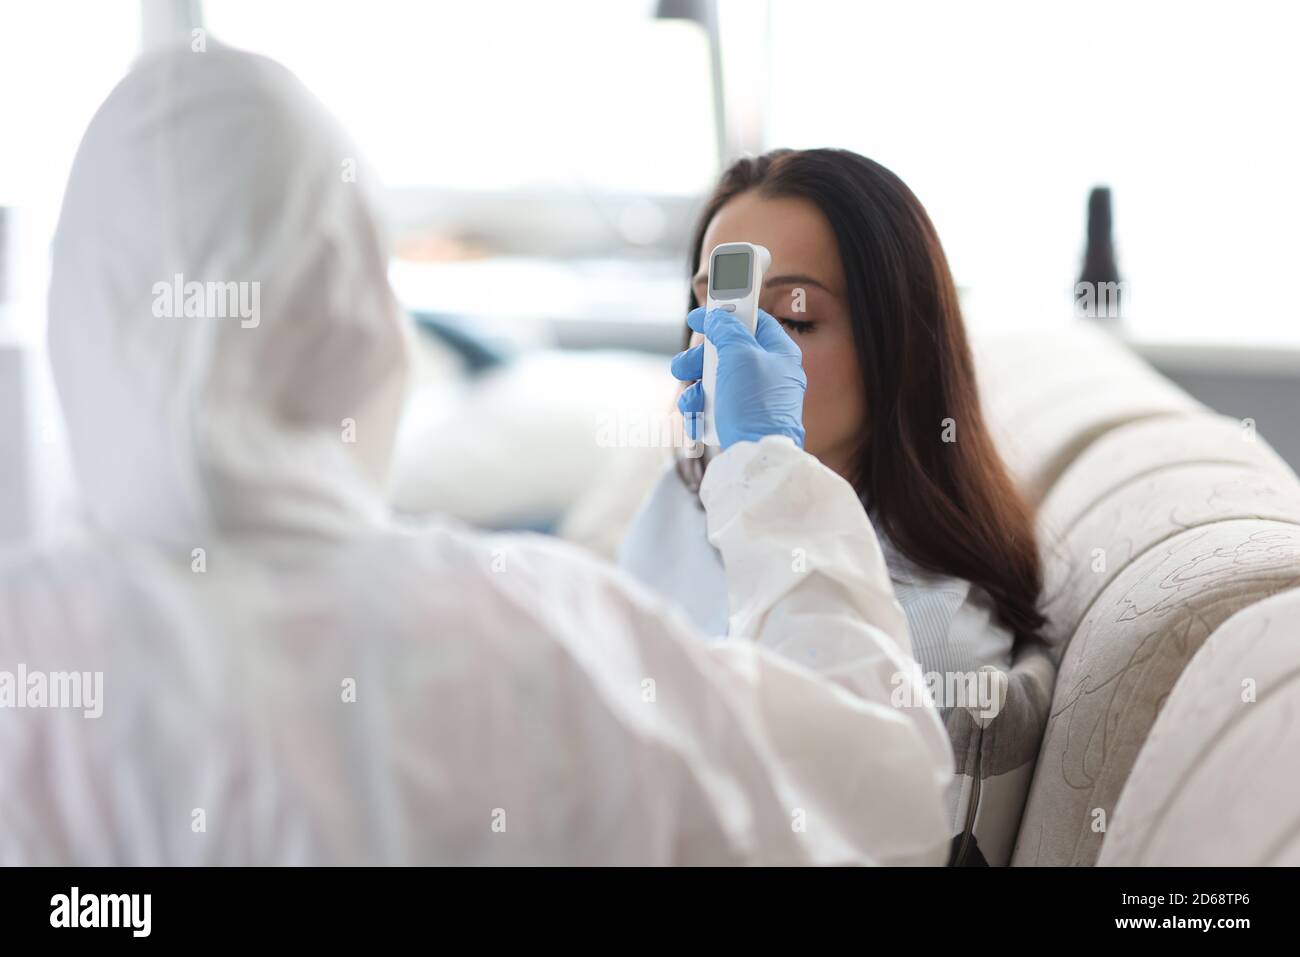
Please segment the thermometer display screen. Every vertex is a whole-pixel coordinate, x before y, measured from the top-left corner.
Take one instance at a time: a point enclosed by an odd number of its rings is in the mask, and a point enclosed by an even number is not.
[[[712,274],[712,288],[713,292],[731,290],[747,290],[750,283],[750,254],[747,252],[720,254],[714,258]]]

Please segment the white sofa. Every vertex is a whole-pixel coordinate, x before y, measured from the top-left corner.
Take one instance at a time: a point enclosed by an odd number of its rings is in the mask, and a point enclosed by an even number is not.
[[[1300,586],[1300,482],[1248,423],[1219,416],[1185,395],[1100,331],[1081,325],[1057,334],[979,341],[977,352],[987,410],[1021,486],[1036,504],[1045,576],[1044,606],[1059,668],[1011,863],[1018,865],[1089,865],[1096,862],[1112,824],[1118,828],[1151,800],[1135,798],[1117,811],[1118,800],[1171,690],[1198,650],[1225,620],[1275,594]],[[1166,731],[1192,745],[1212,728],[1194,724]],[[1229,785],[1206,780],[1208,803],[1229,799]]]

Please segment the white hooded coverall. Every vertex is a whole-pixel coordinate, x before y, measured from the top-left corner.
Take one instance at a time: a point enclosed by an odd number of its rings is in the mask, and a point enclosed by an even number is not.
[[[943,863],[949,842],[942,800],[953,770],[947,737],[924,693],[879,547],[851,488],[783,437],[736,445],[711,464],[703,489],[711,538],[724,556],[734,616],[732,640],[710,647],[695,639],[685,619],[615,570],[552,539],[484,535],[443,523],[401,529],[388,518],[382,486],[404,384],[406,331],[386,279],[386,253],[355,150],[294,78],[274,62],[214,46],[150,55],[115,89],[90,125],[73,166],[54,248],[48,336],[89,532],[80,541],[0,558],[0,673],[103,673],[102,714],[34,705],[26,687],[0,703],[0,864],[488,863],[619,864]],[[218,318],[209,302],[171,302],[160,284],[235,283],[258,312]],[[921,704],[892,706],[900,687]]]

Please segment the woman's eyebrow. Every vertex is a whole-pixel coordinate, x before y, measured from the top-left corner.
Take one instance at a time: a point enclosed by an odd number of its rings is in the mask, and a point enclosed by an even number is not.
[[[785,274],[776,276],[764,276],[764,286],[807,285],[815,286],[827,292],[833,292],[827,285],[810,276],[802,274]]]
[[[810,276],[802,274],[785,274],[777,276],[764,276],[764,286],[799,285],[803,284],[815,286],[828,292],[833,292],[827,285]],[[707,281],[708,276],[706,272],[699,272],[691,280],[692,285],[698,285]]]

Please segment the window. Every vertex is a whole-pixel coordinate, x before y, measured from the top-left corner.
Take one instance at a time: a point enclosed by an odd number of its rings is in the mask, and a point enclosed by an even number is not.
[[[274,57],[294,71],[339,117],[388,187],[390,223],[408,235],[407,254],[421,256],[420,235],[500,251],[550,255],[604,253],[619,245],[672,245],[684,231],[690,202],[710,186],[717,170],[707,34],[693,21],[654,19],[648,0],[582,0],[557,4],[522,2],[431,4],[374,0],[365,3],[295,0],[269,6],[256,0],[224,0],[203,5],[204,21],[215,39]],[[430,258],[455,258],[455,252],[423,245]]]
[[[1229,5],[1180,2],[996,2],[838,3],[821,0],[774,0],[768,145],[841,145],[866,154],[896,171],[927,205],[978,320],[996,321],[1013,313],[1040,324],[1067,315],[1081,259],[1088,190],[1097,183],[1111,186],[1120,268],[1129,284],[1132,327],[1143,336],[1300,339],[1294,281],[1300,257],[1300,138],[1295,120],[1300,63],[1295,51],[1300,7],[1257,0]]]

